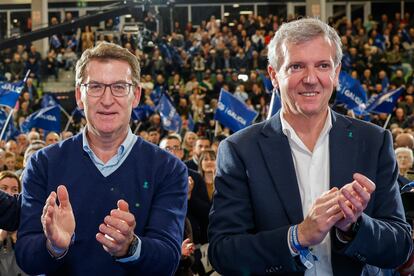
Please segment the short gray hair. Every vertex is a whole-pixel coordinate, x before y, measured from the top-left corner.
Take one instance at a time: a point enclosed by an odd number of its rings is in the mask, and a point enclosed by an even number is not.
[[[76,84],[79,85],[81,84],[85,76],[85,72],[87,64],[92,60],[98,60],[105,61],[113,59],[118,60],[125,61],[131,66],[132,81],[134,85],[138,85],[140,81],[140,66],[138,58],[134,55],[128,50],[116,44],[105,42],[101,42],[96,46],[92,48],[88,49],[84,51],[81,57],[76,64]]]
[[[414,160],[414,156],[413,152],[410,148],[406,147],[399,147],[395,149],[395,153],[396,157],[399,153],[405,153],[409,154],[409,156],[411,160],[412,163]]]
[[[328,38],[335,48],[334,64],[336,68],[341,62],[343,53],[342,52],[342,45],[341,40],[334,28],[320,20],[315,18],[304,18],[282,24],[268,45],[268,60],[270,65],[277,71],[278,71],[283,63],[282,45],[285,43],[290,43],[299,44],[313,39],[320,36]]]

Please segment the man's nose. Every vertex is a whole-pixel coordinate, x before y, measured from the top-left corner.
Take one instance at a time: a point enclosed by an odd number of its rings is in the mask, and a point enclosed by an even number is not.
[[[110,86],[106,86],[104,89],[103,96],[102,94],[101,100],[103,104],[108,105],[112,103],[113,101],[113,97],[112,92]]]
[[[315,68],[311,67],[313,68],[308,68],[305,70],[305,74],[303,79],[304,83],[311,84],[315,84],[317,81],[317,71],[316,73]]]

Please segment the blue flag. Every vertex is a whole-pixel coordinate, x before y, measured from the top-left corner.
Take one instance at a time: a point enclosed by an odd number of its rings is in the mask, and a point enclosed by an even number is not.
[[[234,132],[244,128],[253,123],[258,114],[256,111],[252,110],[244,103],[240,101],[231,94],[223,89],[221,89],[218,105],[214,115],[214,119],[217,120],[225,126],[229,128]]]
[[[341,71],[339,77],[339,84],[337,88],[336,101],[344,104],[347,109],[357,109],[357,108],[365,105],[367,101],[367,95],[365,91],[358,80],[354,79],[349,75],[345,72]]]
[[[273,89],[273,86],[270,78],[266,77],[263,73],[259,72],[258,71],[259,75],[259,76],[262,80],[265,91],[265,92],[269,94],[272,93]]]
[[[350,70],[352,66],[352,62],[349,52],[345,51],[343,55],[343,57],[341,63],[341,69],[344,71],[349,72],[349,70]]]
[[[14,108],[22,90],[23,90],[25,83],[24,81],[19,81],[14,83],[4,82],[0,82],[0,105],[5,105]]]
[[[158,86],[151,92],[150,97],[153,102],[155,106],[157,106],[160,100],[164,93],[164,88],[162,86]]]
[[[50,40],[50,42],[53,47],[54,48],[56,49],[60,47],[61,45],[61,43],[57,35],[53,35]]]
[[[18,135],[21,133],[15,128],[14,121],[12,118],[9,122],[3,138],[2,139],[6,141],[12,139],[13,139]],[[4,110],[0,109],[0,130],[2,130],[7,120],[8,114]]]
[[[400,86],[400,88],[394,90],[382,92],[382,93],[374,97],[370,102],[366,108],[366,111],[376,113],[385,113],[389,114],[393,112],[393,110],[395,107],[398,99],[402,92],[404,88]]]
[[[44,108],[46,107],[59,105],[59,103],[57,99],[50,93],[46,93],[42,95],[41,107]]]
[[[385,51],[386,47],[385,38],[382,34],[379,33],[375,36],[374,41],[374,46],[378,47],[379,48],[383,51]]]
[[[188,116],[188,120],[187,124],[188,130],[193,131],[194,131],[195,125],[194,121],[191,115],[191,113],[189,113]]]
[[[81,118],[85,118],[84,110],[80,109],[77,105],[73,111],[72,110],[71,117],[76,120],[80,120]]]
[[[180,116],[176,110],[172,103],[169,99],[164,93],[160,98],[159,103],[156,107],[156,109],[160,114],[162,121],[163,128],[169,131],[173,131],[177,132],[181,129],[182,123],[181,117]]]
[[[273,102],[273,103],[271,111],[271,116],[275,115],[279,110],[281,107],[281,100],[278,92],[275,91],[272,95]],[[271,105],[272,103],[272,102],[270,103]],[[269,111],[270,113],[270,110]]]
[[[140,105],[133,109],[132,112],[131,116],[132,120],[144,121],[154,113],[154,109],[150,106],[145,104],[144,105]]]
[[[23,123],[21,127],[23,132],[29,132],[33,127],[39,128],[50,131],[60,132],[61,128],[61,117],[60,110],[59,106],[48,106],[50,107],[43,108],[33,113],[29,116],[26,119]]]
[[[158,44],[159,49],[166,63],[170,64],[174,63],[180,65],[180,67],[183,63],[183,61],[179,53],[176,48],[163,41]]]

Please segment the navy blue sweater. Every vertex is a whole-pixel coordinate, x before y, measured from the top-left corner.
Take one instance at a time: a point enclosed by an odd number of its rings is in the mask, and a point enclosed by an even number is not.
[[[139,138],[124,163],[111,175],[104,177],[99,171],[82,148],[82,136],[78,135],[70,139],[37,152],[31,159],[24,173],[23,182],[21,221],[16,249],[16,256],[19,266],[28,274],[69,275],[173,275],[179,261],[186,209],[187,195],[187,170],[184,164],[172,155]],[[116,205],[119,199],[125,199],[129,204],[129,208],[136,218],[136,233],[142,241],[141,254],[137,261],[124,264],[114,261],[95,238],[99,225]],[[67,187],[76,222],[76,239],[64,258],[56,260],[51,257],[46,248],[46,239],[42,229],[40,218],[47,196],[62,183]]]

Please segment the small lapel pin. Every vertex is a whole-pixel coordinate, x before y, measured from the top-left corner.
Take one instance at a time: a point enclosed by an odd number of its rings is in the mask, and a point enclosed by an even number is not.
[[[348,137],[351,138],[353,138],[353,134],[352,131],[349,131],[348,133]]]
[[[144,189],[148,189],[149,185],[147,181],[144,181],[143,187]]]

